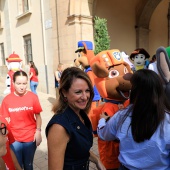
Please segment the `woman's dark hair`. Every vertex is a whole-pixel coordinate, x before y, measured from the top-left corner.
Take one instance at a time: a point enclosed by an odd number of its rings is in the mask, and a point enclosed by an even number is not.
[[[134,105],[132,105],[132,115],[131,126],[133,139],[137,142],[142,142],[151,138],[151,137],[156,130],[157,128],[163,120],[165,115],[165,110],[170,110],[170,106],[168,102],[164,92],[163,85],[158,75],[153,71],[145,69],[141,69],[141,70],[136,71],[133,75],[131,79],[132,89],[131,88],[130,103]]]
[[[90,92],[90,98],[85,109],[84,110],[87,114],[90,109],[92,101],[94,96],[93,87],[91,81],[89,77],[85,72],[80,69],[76,67],[68,67],[70,68],[66,68],[63,72],[60,79],[59,96],[59,98],[56,104],[53,106],[52,110],[55,114],[60,113],[64,111],[68,105],[68,104],[65,100],[64,96],[62,92],[64,89],[67,93],[68,92],[74,80],[78,78],[81,79],[85,80],[87,82]]]
[[[17,81],[16,80],[16,77],[20,76],[24,76],[27,77],[28,80],[28,77],[26,73],[27,72],[25,72],[21,70],[20,71],[16,71],[13,76],[13,82]]]
[[[28,62],[32,65],[29,67],[34,68],[36,76],[38,76],[38,70],[33,61]]]

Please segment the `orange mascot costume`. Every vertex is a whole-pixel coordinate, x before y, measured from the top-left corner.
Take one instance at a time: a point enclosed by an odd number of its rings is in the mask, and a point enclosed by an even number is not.
[[[84,47],[83,43],[85,43],[88,50],[93,50],[93,46],[92,42],[88,41],[79,41],[78,44],[78,49],[74,52],[77,53],[78,53],[78,58],[74,60],[74,62],[76,66],[76,67],[80,67],[85,70],[83,71],[86,72],[90,78],[93,85],[94,95],[93,102],[92,100],[91,108],[88,114],[89,119],[91,120],[91,116],[93,115],[93,109],[97,107],[95,106],[98,106],[101,98],[99,93],[95,85],[94,84],[94,78],[95,76],[88,62],[87,58],[85,54],[86,53]]]
[[[93,129],[94,134],[97,136],[97,128],[98,122],[100,118],[100,114],[104,112],[108,114],[109,116],[113,116],[118,110],[123,108],[127,106],[129,103],[130,90],[131,88],[130,79],[132,75],[132,72],[130,67],[129,64],[124,61],[119,50],[116,49],[104,51],[101,52],[95,56],[94,55],[93,51],[91,51],[86,48],[86,44],[84,44],[84,46],[86,50],[86,55],[90,64],[91,67],[96,77],[95,77],[94,81],[100,94],[104,100],[104,104],[100,105],[100,106],[93,110],[93,116],[91,117]],[[99,138],[98,139],[98,147],[101,161],[108,170],[114,169],[118,169],[120,165],[119,160],[118,162],[119,149],[119,145],[118,141],[104,141]]]

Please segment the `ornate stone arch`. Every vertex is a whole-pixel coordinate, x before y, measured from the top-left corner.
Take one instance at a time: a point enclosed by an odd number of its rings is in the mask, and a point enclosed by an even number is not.
[[[136,47],[142,47],[148,50],[149,46],[149,25],[151,17],[155,9],[159,4],[159,3],[164,0],[141,0],[137,6],[136,9],[136,27],[135,25],[136,33]],[[70,24],[74,24],[79,23],[82,25],[91,25],[91,31],[93,31],[93,23],[92,19],[95,13],[96,7],[98,0],[70,0],[68,20]],[[90,38],[93,39],[93,37]]]
[[[142,47],[148,50],[149,46],[149,26],[151,17],[155,9],[159,4],[159,3],[164,0],[141,0],[138,2],[140,3],[136,5],[136,23],[135,27],[136,31],[136,47]],[[98,0],[93,0],[93,16],[94,16],[96,8],[96,7]]]
[[[141,7],[135,10],[137,10],[136,17],[136,27],[135,25],[136,31],[136,47],[142,47],[148,50],[149,42],[149,25],[151,17],[155,9],[159,4],[162,0],[143,0],[140,2],[142,3],[138,5]]]
[[[75,29],[78,34],[76,34],[76,41],[82,39],[88,39],[93,41],[93,18],[92,13],[93,1],[95,0],[70,0],[69,3],[69,7],[67,20],[69,25],[71,26],[71,25],[75,27]]]

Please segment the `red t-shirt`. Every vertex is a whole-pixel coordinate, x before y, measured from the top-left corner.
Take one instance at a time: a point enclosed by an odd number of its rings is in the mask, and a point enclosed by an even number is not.
[[[4,98],[1,105],[1,110],[0,114],[5,117],[5,118],[10,117],[10,122],[9,122],[11,130],[13,134],[16,141],[23,142],[30,142],[34,140],[34,136],[36,129],[36,123],[35,114],[40,114],[40,113],[42,110],[38,97],[33,93],[29,91],[28,90],[26,94],[22,96],[18,96],[13,93],[11,93]]]
[[[15,141],[14,137],[12,133],[9,125],[5,119],[5,117],[4,119],[1,115],[0,117],[0,121],[6,124],[8,132],[7,137],[6,147],[7,151],[6,155],[2,156],[2,158],[4,161],[6,165],[9,170],[13,170],[15,169],[13,161],[11,155],[10,150],[10,146],[14,141],[15,143]]]
[[[31,76],[30,81],[38,82],[38,76],[37,76],[34,68],[30,68],[29,74],[33,73],[32,78]]]

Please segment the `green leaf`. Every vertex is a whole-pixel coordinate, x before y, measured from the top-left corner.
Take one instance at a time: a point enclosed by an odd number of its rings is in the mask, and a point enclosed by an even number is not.
[[[102,51],[107,50],[110,48],[110,36],[108,35],[107,24],[107,20],[104,18],[100,18],[97,16],[95,16],[94,19],[94,41],[95,49],[94,51],[95,55]]]

